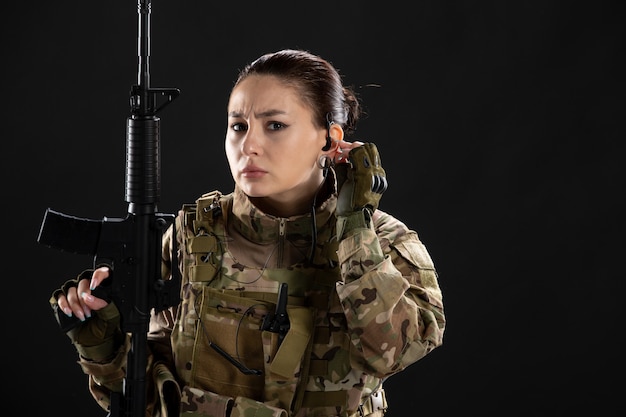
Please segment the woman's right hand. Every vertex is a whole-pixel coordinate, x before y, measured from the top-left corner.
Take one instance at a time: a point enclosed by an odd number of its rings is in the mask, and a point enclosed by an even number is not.
[[[61,328],[73,342],[82,358],[100,362],[109,360],[113,357],[124,342],[124,334],[121,329],[121,315],[115,304],[104,299],[97,297],[94,293],[105,280],[110,278],[110,271],[108,267],[101,267],[93,271],[89,270],[82,273],[75,279],[67,281],[62,287],[54,292],[50,300],[51,305]]]
[[[74,316],[80,320],[83,321],[91,317],[92,311],[97,311],[105,307],[109,304],[107,301],[97,297],[92,294],[92,290],[96,289],[101,283],[109,277],[110,273],[109,268],[105,266],[94,270],[90,278],[87,277],[79,278],[75,285],[70,285],[64,286],[64,290],[56,293],[56,302],[60,310],[69,317]]]

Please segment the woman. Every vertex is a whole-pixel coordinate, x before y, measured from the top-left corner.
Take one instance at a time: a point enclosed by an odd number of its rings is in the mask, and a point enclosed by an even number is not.
[[[202,416],[383,416],[387,407],[382,383],[442,344],[445,320],[441,293],[432,260],[415,232],[377,206],[387,183],[375,144],[346,140],[359,119],[360,105],[352,90],[342,85],[340,76],[330,63],[304,50],[283,50],[260,57],[241,71],[230,95],[225,149],[235,185],[234,191],[225,195],[217,191],[203,195],[193,204],[185,205],[163,239],[163,276],[182,274],[181,304],[152,315],[148,340],[147,416],[197,415]],[[119,329],[120,315],[115,305],[91,294],[110,274],[105,265],[63,285],[50,300],[54,308],[81,319],[81,324],[67,333],[77,348],[82,369],[89,375],[91,394],[105,410],[110,406],[112,394],[121,391],[130,338]]]

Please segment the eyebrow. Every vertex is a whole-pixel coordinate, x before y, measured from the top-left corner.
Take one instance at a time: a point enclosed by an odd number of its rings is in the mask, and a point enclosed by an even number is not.
[[[283,115],[288,113],[284,111],[276,109],[272,109],[258,113],[255,113],[255,118],[262,118],[271,117],[277,115]],[[230,117],[236,118],[240,117],[243,117],[244,115],[243,111],[232,111],[228,113],[229,118]]]

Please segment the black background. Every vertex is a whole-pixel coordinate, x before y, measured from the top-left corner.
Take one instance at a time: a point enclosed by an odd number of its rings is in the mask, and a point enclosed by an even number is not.
[[[436,262],[449,322],[442,347],[387,382],[391,417],[422,415],[569,415],[575,412],[622,416],[624,405],[624,194],[624,2],[478,1],[363,2],[359,1],[272,2],[154,1],[152,16],[152,87],[180,87],[182,95],[161,113],[162,179],[160,211],[171,213],[206,191],[233,188],[223,149],[228,94],[240,66],[263,53],[287,47],[308,49],[332,61],[359,92],[369,116],[359,125],[358,139],[377,143],[391,184],[380,205],[418,231]],[[124,217],[125,122],[129,114],[128,93],[137,73],[137,2],[120,2],[11,2],[3,6],[2,43],[2,147],[4,274],[3,403],[30,415],[105,416],[92,400],[68,339],[58,331],[47,302],[51,291],[91,263],[91,258],[57,251],[35,243],[46,207],[83,218]]]

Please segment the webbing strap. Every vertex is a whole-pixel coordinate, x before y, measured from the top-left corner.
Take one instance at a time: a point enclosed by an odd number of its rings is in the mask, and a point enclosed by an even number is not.
[[[302,406],[305,408],[339,406],[347,409],[348,394],[346,390],[340,391],[323,391],[317,392],[305,391]],[[384,389],[380,388],[365,399],[356,412],[350,417],[379,416],[384,415],[388,407]]]
[[[347,406],[347,391],[343,390],[339,391],[323,391],[317,392],[305,391],[302,406],[303,408],[322,407],[340,406],[345,409]]]
[[[237,296],[244,298],[248,298],[265,301],[273,303],[276,303],[277,299],[277,294],[270,292],[243,291],[238,290],[221,290],[224,292]],[[301,306],[305,305],[305,300],[303,297],[289,296],[288,297],[287,305],[292,305]]]

